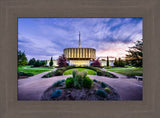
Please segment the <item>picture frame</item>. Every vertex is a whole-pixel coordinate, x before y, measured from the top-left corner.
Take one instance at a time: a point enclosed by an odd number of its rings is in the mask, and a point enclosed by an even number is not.
[[[160,95],[158,94],[160,89],[159,84],[159,66],[160,64],[159,59],[160,55],[159,50],[159,40],[160,36],[159,32],[159,17],[160,19],[159,9],[160,1],[156,0],[133,0],[121,0],[117,1],[101,0],[87,0],[83,1],[75,0],[59,0],[61,1],[55,0],[51,1],[35,0],[28,1],[18,0],[14,1],[6,0],[0,0],[0,25],[1,23],[0,32],[0,38],[1,57],[0,76],[1,80],[0,85],[0,118],[32,118],[39,117],[37,118],[49,117],[72,118],[72,117],[81,118],[95,118],[99,117],[104,118],[108,117],[115,118],[119,118],[123,117],[128,118],[156,118],[160,115],[159,110],[160,106],[159,101]],[[17,101],[17,84],[18,86],[17,77],[17,47],[18,33],[17,18],[26,16],[26,18],[33,17],[79,17],[81,18],[90,17],[143,17],[143,36],[144,46],[143,51],[144,55],[143,64],[143,101]]]

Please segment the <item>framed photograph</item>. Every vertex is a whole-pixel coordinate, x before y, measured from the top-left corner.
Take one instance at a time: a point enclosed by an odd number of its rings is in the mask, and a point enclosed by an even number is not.
[[[62,100],[73,100],[71,101],[84,100],[95,101],[102,100],[106,101],[125,100],[143,100],[143,61],[143,31],[142,26],[143,22],[143,18],[18,18],[18,100],[45,100],[49,101]]]
[[[159,87],[159,61],[157,57],[159,57],[159,47],[158,43],[159,35],[159,16],[158,11],[160,2],[156,0],[150,1],[137,0],[133,1],[129,0],[110,1],[98,0],[88,1],[67,1],[63,0],[59,1],[44,1],[40,0],[30,1],[8,1],[1,0],[0,4],[1,10],[1,26],[0,31],[1,35],[1,67],[0,72],[1,78],[0,92],[1,90],[0,111],[0,117],[5,118],[16,117],[14,118],[57,117],[64,118],[77,117],[92,118],[100,117],[104,118],[109,117],[117,118],[122,117],[131,118],[135,117],[140,118],[144,117],[153,118],[159,117],[159,97],[158,93]]]

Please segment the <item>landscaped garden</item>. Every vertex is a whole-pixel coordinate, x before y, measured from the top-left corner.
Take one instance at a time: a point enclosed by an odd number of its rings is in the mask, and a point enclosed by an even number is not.
[[[141,67],[133,67],[129,66],[127,67],[117,67],[105,68],[109,71],[110,71],[118,73],[125,75],[133,76],[137,75],[138,76],[142,76],[143,74],[143,68]]]
[[[64,74],[69,75],[67,74],[71,74],[72,71],[69,69],[78,68],[80,71],[85,70],[89,70],[87,72],[89,73],[87,74],[92,74],[92,75],[96,73],[96,75],[101,76],[103,76],[113,78],[118,78],[116,76],[108,72],[101,70],[101,68],[90,66],[83,66],[85,67],[77,66],[79,67],[75,66],[65,66],[67,67],[62,67],[57,69],[57,70],[50,72],[43,76],[42,78],[47,78],[55,76],[59,76]]]
[[[29,65],[24,65],[26,66],[18,66],[18,76],[23,78],[26,77],[31,76],[44,72],[49,71],[54,69],[47,67],[33,67]]]
[[[99,81],[98,82],[95,78],[94,80],[90,79],[87,75],[87,71],[84,71],[80,72],[77,70],[73,70],[72,73],[72,77],[69,77],[65,80],[60,80],[56,82],[45,91],[41,97],[41,100],[120,100],[120,96],[119,95],[116,91],[115,89],[103,82]]]

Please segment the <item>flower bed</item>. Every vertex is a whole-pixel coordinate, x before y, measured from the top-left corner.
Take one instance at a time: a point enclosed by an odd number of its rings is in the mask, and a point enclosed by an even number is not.
[[[44,92],[42,96],[41,95],[41,100],[120,100],[120,96],[119,95],[116,91],[115,89],[103,82],[98,81],[94,79],[95,80],[90,79],[87,75],[85,71],[81,72],[81,73],[76,70],[74,70],[72,74],[73,76],[74,77],[69,77],[65,80],[61,80],[56,82]]]

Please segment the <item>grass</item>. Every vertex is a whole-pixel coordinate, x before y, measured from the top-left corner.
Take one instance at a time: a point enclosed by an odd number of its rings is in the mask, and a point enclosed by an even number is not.
[[[81,72],[82,71],[86,70],[88,75],[96,75],[96,72],[90,69],[82,68],[73,68],[75,69],[70,69],[65,71],[64,74],[65,75],[71,75],[73,70],[76,69]]]
[[[118,73],[125,75],[134,76],[134,75],[141,76],[143,75],[143,68],[141,67],[112,67],[109,69],[105,68],[109,71],[110,71]]]
[[[31,73],[35,74],[34,75],[44,72],[52,70],[53,69],[51,69],[47,67],[41,67],[31,68],[31,66],[18,66],[18,72]]]

